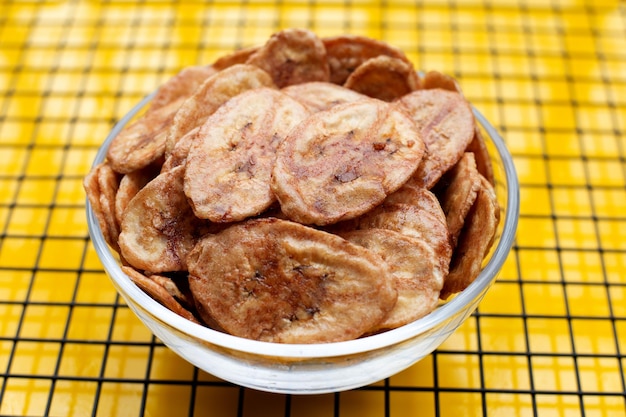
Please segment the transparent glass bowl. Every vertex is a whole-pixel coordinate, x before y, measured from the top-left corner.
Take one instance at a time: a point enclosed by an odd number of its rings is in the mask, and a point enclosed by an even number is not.
[[[164,307],[141,290],[122,272],[117,255],[108,247],[91,207],[87,201],[87,217],[90,236],[98,256],[117,290],[137,317],[167,346],[187,361],[210,374],[239,385],[268,392],[297,394],[314,394],[342,391],[371,384],[404,370],[428,355],[446,340],[474,311],[495,280],[511,248],[516,230],[519,212],[519,186],[512,159],[503,141],[496,131],[478,111],[474,110],[476,118],[482,129],[495,172],[497,197],[502,210],[501,220],[495,242],[481,273],[469,287],[423,318],[394,330],[350,341],[322,344],[280,344],[250,340],[222,333],[188,321]],[[94,165],[104,161],[107,150],[112,140],[149,102],[152,96],[147,96],[116,124],[95,156]]]

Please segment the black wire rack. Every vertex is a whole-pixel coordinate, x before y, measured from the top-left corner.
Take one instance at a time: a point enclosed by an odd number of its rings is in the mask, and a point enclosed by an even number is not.
[[[306,416],[502,416],[626,416],[626,45],[626,4],[618,1],[521,0],[363,1],[204,2],[160,1],[7,1],[0,3],[0,346],[0,415],[125,416],[161,415]],[[107,279],[88,238],[82,180],[107,132],[135,103],[184,66],[207,63],[236,48],[260,44],[274,32],[285,27],[307,27],[322,36],[352,33],[378,38],[402,48],[419,69],[435,69],[457,77],[467,97],[500,131],[513,155],[521,184],[521,213],[517,240],[498,281],[474,315],[434,353],[405,371],[363,389],[325,395],[299,396],[269,394],[238,387],[200,371],[173,354],[136,319]]]

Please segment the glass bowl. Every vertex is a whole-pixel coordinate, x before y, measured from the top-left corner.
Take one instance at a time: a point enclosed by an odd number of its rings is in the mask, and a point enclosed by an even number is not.
[[[341,391],[360,387],[382,380],[411,366],[435,350],[471,315],[495,280],[507,257],[514,239],[519,215],[519,186],[512,159],[501,137],[483,116],[474,108],[475,116],[482,130],[492,161],[496,181],[495,190],[502,212],[496,239],[482,271],[471,285],[424,317],[394,330],[349,341],[321,344],[279,344],[246,339],[219,332],[184,319],[154,300],[140,289],[122,272],[118,257],[107,245],[96,218],[88,201],[86,209],[89,232],[97,254],[114,285],[129,307],[157,338],[177,354],[198,368],[224,380],[243,386],[267,392],[296,394],[315,394]],[[96,155],[94,166],[104,161],[111,140],[152,100],[149,94],[115,125]]]

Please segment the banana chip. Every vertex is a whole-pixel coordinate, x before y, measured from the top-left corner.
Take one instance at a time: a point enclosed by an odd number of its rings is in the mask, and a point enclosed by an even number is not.
[[[473,153],[467,152],[452,169],[448,171],[437,185],[440,204],[443,210],[446,215],[446,219],[450,235],[452,247],[455,247],[466,217],[476,198],[478,192],[481,186],[481,177],[477,170]]]
[[[356,220],[356,229],[383,229],[396,231],[404,235],[422,240],[432,249],[444,274],[448,274],[448,267],[452,254],[448,230],[444,213],[438,203],[434,204],[425,199],[420,205],[399,203],[393,204],[384,204],[377,207]]]
[[[367,332],[377,325],[395,305],[397,294],[385,262],[371,251],[331,234],[288,221],[273,219],[257,219],[234,225],[215,235],[209,235],[201,239],[189,256],[189,278],[190,288],[197,304],[224,329],[234,335],[262,341],[285,343],[322,343],[353,339]]]
[[[400,49],[380,41],[365,37],[356,35],[343,35],[335,37],[323,38],[322,41],[326,49],[328,63],[330,68],[330,81],[336,84],[343,85],[354,70],[370,58],[374,58],[382,55],[387,56],[405,61],[407,64],[412,65],[406,56]]]
[[[117,223],[121,225],[124,212],[129,203],[132,199],[144,186],[159,174],[158,166],[149,166],[124,175],[121,180],[115,196],[115,214]]]
[[[184,167],[180,166],[160,175],[150,182],[134,196],[124,212],[119,241],[122,256],[126,259],[129,264],[138,269],[157,273],[172,271],[185,271],[187,267],[186,258],[188,253],[194,246],[198,237],[203,231],[202,222],[194,216],[183,191]]]
[[[412,65],[404,60],[383,55],[377,57],[368,59],[356,68],[350,75],[344,83],[344,87],[351,89],[367,96],[389,102],[393,101],[419,88],[419,78]]]
[[[119,183],[118,177],[107,162],[103,162],[92,169],[84,179],[83,184],[85,191],[102,232],[105,240],[113,249],[119,252],[118,239],[120,231],[118,222],[115,216],[115,197],[118,189]]]
[[[206,79],[217,72],[217,69],[211,66],[191,66],[183,69],[163,84],[157,91],[154,97],[151,101],[148,113],[175,102],[181,103],[185,99],[191,95]]]
[[[292,220],[307,224],[327,225],[359,216],[382,202],[386,196],[400,187],[414,172],[421,160],[425,148],[418,129],[408,116],[396,106],[372,98],[356,102],[335,106],[325,111],[315,113],[293,129],[279,148],[272,176],[272,189],[279,201],[283,212]]]
[[[124,273],[140,288],[158,302],[177,314],[191,321],[200,324],[194,316],[189,310],[182,306],[179,302],[163,284],[165,277],[148,277],[133,268],[126,266],[122,266],[121,268]]]
[[[381,257],[389,266],[390,272],[393,277],[398,294],[398,298],[394,307],[384,320],[380,322],[372,332],[381,331],[398,327],[413,321],[431,312],[438,304],[440,291],[443,285],[444,273],[434,252],[424,241],[391,230],[377,229],[367,229],[347,232],[341,235],[351,242],[365,247]]]
[[[168,130],[182,101],[178,100],[147,113],[124,129],[113,139],[107,153],[107,158],[112,167],[116,172],[124,174],[138,170],[158,161],[163,157]]]
[[[223,104],[231,98],[236,96],[245,91],[256,88],[265,87],[276,87],[268,74],[256,66],[239,64],[227,68],[211,76],[181,105],[174,118],[168,131],[165,150],[166,156],[170,154],[177,142],[187,133],[204,124],[208,117],[212,114]]]
[[[292,85],[281,89],[281,91],[304,105],[313,113],[320,111],[329,109],[334,106],[341,104],[357,101],[368,97],[357,92],[341,86],[327,82],[308,82]]]
[[[259,214],[268,208],[276,199],[270,188],[270,178],[276,155],[276,149],[291,129],[309,114],[305,107],[281,92],[267,88],[260,88],[245,92],[235,97],[217,110],[200,129],[187,157],[184,190],[197,217],[215,222],[229,222],[242,220]]]
[[[415,174],[415,179],[419,185],[429,189],[438,181],[440,177],[458,161],[473,138],[475,130],[475,123],[472,111],[470,106],[463,96],[455,92],[439,89],[432,89],[428,90],[418,90],[402,97],[399,101],[406,109],[420,129],[426,145],[426,154],[420,166]]]
[[[486,144],[480,128],[476,125],[475,130],[475,134],[472,140],[468,146],[465,152],[471,152],[474,154],[478,171],[482,175],[487,179],[492,186],[495,185],[494,171]]]
[[[428,71],[421,80],[420,84],[422,89],[442,89],[455,92],[462,94],[461,88],[457,81],[452,77],[446,74],[436,71]]]
[[[481,271],[483,260],[488,253],[493,243],[500,218],[500,211],[494,191],[489,182],[481,176],[481,184],[475,201],[466,219],[450,264],[450,271],[445,279],[443,288],[440,297],[445,300],[452,294],[462,291],[474,281]]]
[[[239,64],[245,64],[251,55],[258,51],[259,47],[249,47],[247,48],[240,49],[226,55],[219,57],[212,65],[212,67],[219,71],[230,67]]]
[[[330,72],[326,56],[326,51],[322,42],[315,34],[307,30],[299,29],[286,29],[271,36],[267,42],[249,57],[246,63],[257,66],[271,75],[274,82],[279,88],[310,81],[329,81]]]

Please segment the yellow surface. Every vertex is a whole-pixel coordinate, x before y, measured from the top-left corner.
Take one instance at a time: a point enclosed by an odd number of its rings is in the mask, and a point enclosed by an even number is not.
[[[626,416],[626,88],[626,3],[617,1],[523,0],[385,1],[209,2],[129,1],[7,1],[0,3],[0,333],[0,415],[115,416],[407,416]],[[322,36],[351,33],[382,39],[403,48],[418,68],[439,70],[456,76],[468,97],[502,133],[514,157],[521,185],[521,215],[517,240],[499,280],[472,317],[442,347],[415,366],[363,390],[309,397],[275,395],[240,389],[194,369],[156,341],[123,304],[103,272],[87,236],[81,180],[106,132],[134,103],[183,66],[209,62],[234,48],[259,44],[279,28],[309,27]]]

